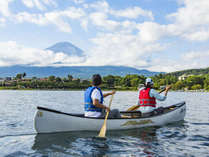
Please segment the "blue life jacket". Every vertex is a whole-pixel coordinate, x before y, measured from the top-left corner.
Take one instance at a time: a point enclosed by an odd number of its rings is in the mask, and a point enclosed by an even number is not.
[[[85,100],[85,111],[91,111],[98,112],[102,112],[102,108],[98,108],[93,105],[93,101],[91,97],[91,95],[93,91],[95,88],[99,90],[101,95],[101,98],[100,103],[103,104],[103,95],[101,89],[97,87],[89,87],[85,92],[84,98]]]

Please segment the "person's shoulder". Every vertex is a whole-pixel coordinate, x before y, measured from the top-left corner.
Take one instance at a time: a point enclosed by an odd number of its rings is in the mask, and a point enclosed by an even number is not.
[[[140,89],[139,87],[139,91],[143,90],[144,88],[145,90],[145,87],[141,87]]]
[[[151,88],[150,91],[151,92],[157,92],[155,89]]]
[[[99,89],[98,88],[94,88],[93,92],[96,93],[100,93]]]
[[[151,88],[150,90],[150,94],[153,95],[158,95],[159,94],[155,89]]]
[[[92,97],[98,99],[100,99],[101,95],[100,91],[96,88],[92,91]]]

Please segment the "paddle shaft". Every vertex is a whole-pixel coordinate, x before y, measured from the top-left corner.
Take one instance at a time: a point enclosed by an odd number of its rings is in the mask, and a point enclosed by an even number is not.
[[[106,130],[106,123],[109,113],[109,111],[107,111],[103,125],[101,129],[100,128],[100,132],[98,136],[98,137],[105,138]],[[109,103],[109,107],[110,109],[111,105],[113,99],[113,95],[112,95]]]

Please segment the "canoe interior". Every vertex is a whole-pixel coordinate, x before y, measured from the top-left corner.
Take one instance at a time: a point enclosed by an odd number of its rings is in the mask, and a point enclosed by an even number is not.
[[[140,111],[120,111],[120,112],[122,116],[121,118],[108,118],[111,119],[127,119],[144,118],[148,118],[152,117],[157,116],[171,112],[183,106],[184,104],[185,106],[185,102],[184,101],[179,103],[166,107],[163,108],[163,112],[155,114],[150,116],[151,115],[145,115],[147,114],[142,115]],[[50,109],[43,107],[38,106],[37,108],[38,110],[42,110],[55,113],[60,114],[62,114],[72,116],[84,118],[97,119],[105,119],[103,118],[89,117],[85,117],[84,114],[72,113],[66,113],[64,112],[51,109]]]

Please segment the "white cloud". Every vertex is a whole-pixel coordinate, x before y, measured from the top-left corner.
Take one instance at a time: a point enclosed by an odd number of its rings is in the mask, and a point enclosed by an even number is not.
[[[136,29],[136,22],[134,21],[128,21],[127,19],[132,19],[134,20],[141,16],[147,17],[153,20],[153,15],[151,11],[147,11],[142,9],[138,7],[134,7],[121,10],[116,10],[112,9],[106,1],[99,1],[85,6],[85,8],[90,9],[88,8],[95,9],[89,13],[85,13],[89,16],[89,20],[93,23],[91,24],[95,25],[103,31],[106,30],[110,31],[114,31],[116,30],[130,32]],[[126,18],[126,20],[115,20],[111,17],[122,17]]]
[[[76,65],[84,62],[85,58],[82,57],[72,56],[67,55],[61,52],[57,53],[55,53],[49,50],[42,50],[34,48],[30,48],[20,45],[13,41],[9,41],[7,42],[1,42],[0,45],[0,66],[22,65],[26,65],[43,66],[58,66],[57,63],[59,63],[59,66],[68,65],[68,66],[72,65]]]
[[[23,3],[26,7],[33,8],[35,7],[40,10],[45,10],[46,9],[42,3],[40,2],[42,1],[36,0],[22,0]]]
[[[172,20],[175,23],[173,23],[176,27],[176,31],[180,33],[179,34],[180,36],[189,40],[191,40],[204,41],[209,39],[209,28],[208,30],[209,24],[209,1],[207,0],[197,0],[199,1],[193,0],[182,0],[183,6],[178,9],[176,13],[171,13],[173,14],[168,15],[168,18]]]
[[[152,64],[146,69],[153,71],[157,71],[170,72],[182,70],[191,69],[205,68],[208,67],[209,55],[209,50],[204,50],[206,51],[196,51],[186,52],[181,55],[181,56],[174,60],[173,58],[163,57],[155,58],[152,60]]]
[[[14,15],[14,20],[15,20],[19,23],[27,22],[32,23],[34,23],[38,25],[46,25],[53,24],[57,26],[61,31],[65,32],[69,32],[70,33],[72,31],[70,26],[69,22],[64,19],[64,17],[71,19],[80,19],[84,14],[83,10],[71,7],[66,10],[62,11],[55,11],[49,12],[42,14],[32,14],[25,12],[18,13],[17,15]]]
[[[87,33],[88,29],[88,23],[89,23],[87,18],[83,18],[82,20],[81,18],[81,26]]]
[[[58,12],[49,12],[51,13],[46,13],[44,17],[44,18],[47,23],[45,24],[54,24],[58,27],[60,31],[71,33],[72,30],[68,22],[65,22],[60,15],[60,13]]]
[[[53,0],[42,0],[44,4],[45,2],[46,5],[50,5],[57,6],[56,2]]]
[[[5,26],[5,24],[6,20],[4,18],[0,18],[0,26]]]
[[[111,20],[106,19],[108,18],[106,14],[104,13],[98,12],[97,12],[90,14],[90,16],[89,17],[92,22],[92,24],[96,25],[97,26],[101,27],[107,30],[115,30],[120,24],[121,23]]]
[[[150,22],[145,22],[141,24],[138,24],[137,28],[139,29],[139,37],[142,42],[153,42],[159,40],[161,37],[166,35],[166,30],[167,32],[166,26],[157,24],[158,23]]]
[[[88,60],[85,64],[96,65],[123,65],[135,67],[140,67],[149,66],[150,56],[152,56],[153,52],[158,52],[164,49],[164,47],[157,43],[152,43],[151,45],[149,44],[143,43],[139,40],[138,40],[137,36],[125,33],[120,32],[120,33],[101,34],[91,40],[95,45],[89,52]],[[96,60],[97,62],[94,61]]]
[[[26,7],[33,8],[34,7],[34,3],[33,0],[22,0],[22,2]]]
[[[171,21],[173,23],[165,25],[159,24],[155,22],[150,22],[144,21],[146,22],[141,23],[136,26],[139,31],[139,36],[141,40],[141,41],[148,42],[158,41],[162,39],[163,38],[170,37],[174,36],[186,39],[186,40],[195,41],[207,41],[209,38],[209,6],[209,1],[207,0],[202,0],[198,1],[194,0],[182,0],[182,2],[181,6],[177,11],[177,12],[170,14],[167,16]]]
[[[200,52],[196,51],[188,52],[182,55],[182,58],[185,60],[191,61],[192,60],[199,60],[203,59],[201,60],[206,59],[208,62],[209,60],[209,50],[207,51],[198,51]]]
[[[46,10],[46,6],[56,6],[57,5],[55,1],[51,0],[22,0],[22,2],[26,7],[31,8],[36,8],[40,10]]]
[[[65,16],[71,19],[78,19],[84,16],[85,16],[85,14],[84,10],[80,8],[70,7],[69,8],[65,9],[67,10],[61,11],[56,12],[61,16]]]
[[[75,2],[73,3],[80,4],[81,4],[85,2],[84,0],[72,0]]]
[[[50,12],[48,7],[58,5],[52,0],[22,0],[23,4],[29,8],[36,8],[40,10],[32,13],[26,12],[16,12],[16,14],[10,13],[9,4],[15,0],[0,0],[0,13],[3,17],[0,17],[0,26],[7,24],[7,19],[11,22],[22,23],[26,22],[42,26],[54,25],[61,31],[71,33],[73,32],[73,25],[75,21],[80,23],[81,26],[91,37],[89,45],[93,44],[94,46],[89,48],[88,57],[87,62],[81,63],[79,58],[74,58],[75,64],[79,63],[79,65],[124,65],[136,67],[148,67],[149,70],[171,72],[169,71],[181,70],[184,68],[195,68],[207,66],[209,58],[207,52],[193,52],[185,53],[183,57],[176,61],[169,58],[153,58],[151,56],[162,52],[163,49],[166,53],[166,46],[169,45],[170,40],[160,40],[163,39],[171,39],[174,44],[175,42],[172,37],[177,37],[194,42],[197,41],[207,41],[209,38],[209,0],[182,0],[177,11],[167,16],[170,21],[170,24],[162,24],[155,21],[152,11],[145,10],[137,6],[134,6],[118,10],[114,9],[104,0],[91,3],[86,3],[82,0],[70,0],[82,5],[75,5],[79,8],[71,7],[62,10],[58,7]],[[49,51],[45,51],[21,46],[15,43],[13,51],[17,53],[21,51],[28,60],[23,60],[25,59],[10,52],[9,59],[1,57],[0,61],[1,65],[7,64],[20,63],[40,65],[44,65],[43,59],[50,58],[45,64],[50,65],[59,62],[66,64],[73,62],[73,58],[66,57],[64,53],[55,54]],[[40,59],[34,57],[41,54],[45,54]],[[30,51],[29,57],[26,55],[26,51]],[[89,31],[94,30],[94,33],[88,31],[88,28],[92,28]],[[8,43],[7,47],[12,46],[12,43]]]
[[[124,17],[133,19],[137,19],[140,16],[142,16],[150,18],[152,20],[154,19],[153,15],[151,11],[147,11],[142,9],[138,7],[132,7],[134,8],[129,8],[122,10],[111,10],[110,13],[111,14],[118,17]]]
[[[9,5],[10,3],[14,1],[12,0],[0,0],[0,14],[2,14],[2,15],[7,17],[10,16],[11,12],[10,14]]]
[[[190,33],[186,33],[182,35],[183,37],[189,40],[194,41],[205,41],[209,39],[209,32],[208,28],[206,28],[203,30],[197,31],[199,30]]]
[[[123,17],[132,19],[136,19],[140,16],[147,17],[151,19],[152,21],[154,18],[152,12],[150,11],[145,10],[139,7],[130,7],[125,9],[117,10],[112,9],[106,1],[98,1],[94,3],[88,5],[88,8],[92,8],[96,10],[97,12],[101,12],[112,15],[118,17]]]
[[[92,8],[96,10],[98,12],[103,12],[108,13],[110,10],[109,4],[105,1],[97,1],[95,2],[85,6],[88,8]]]

